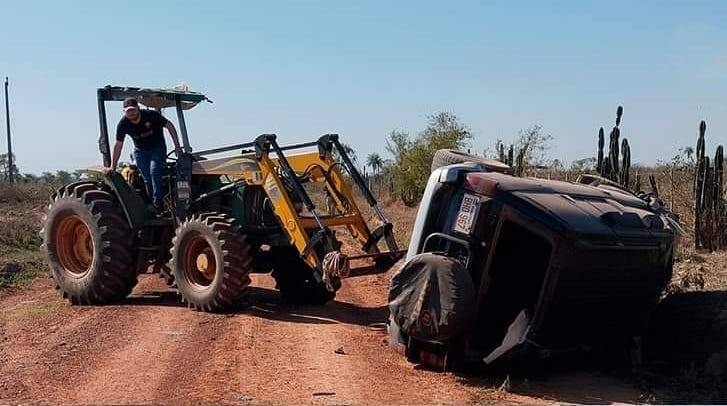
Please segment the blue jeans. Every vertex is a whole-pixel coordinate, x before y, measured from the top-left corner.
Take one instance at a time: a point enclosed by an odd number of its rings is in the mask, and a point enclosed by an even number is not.
[[[162,179],[166,157],[166,146],[162,143],[149,149],[140,149],[136,148],[134,151],[134,157],[137,165],[143,176],[149,195],[152,199],[153,203],[156,207],[161,208],[165,191],[165,186]]]

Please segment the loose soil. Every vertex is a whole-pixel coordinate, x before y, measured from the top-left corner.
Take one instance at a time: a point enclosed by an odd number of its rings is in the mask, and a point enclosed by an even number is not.
[[[632,383],[596,370],[568,370],[528,380],[478,374],[464,375],[433,372],[416,367],[388,346],[386,333],[380,324],[387,321],[386,295],[389,274],[347,279],[336,300],[324,306],[292,306],[282,303],[268,275],[255,275],[250,295],[237,312],[221,315],[201,313],[182,307],[175,292],[168,289],[156,275],[143,275],[134,293],[121,304],[93,307],[71,306],[60,299],[47,278],[38,279],[29,286],[5,293],[0,298],[0,403],[69,404],[351,404],[384,404],[545,403],[560,401],[582,403],[637,402],[643,393]]]

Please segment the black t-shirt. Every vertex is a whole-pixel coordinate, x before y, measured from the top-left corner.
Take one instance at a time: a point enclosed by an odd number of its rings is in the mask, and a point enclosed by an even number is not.
[[[160,145],[166,146],[164,139],[163,128],[169,121],[155,110],[140,110],[140,121],[136,124],[133,123],[125,116],[120,120],[117,126],[116,137],[116,141],[123,141],[126,135],[129,135],[133,140],[136,148],[141,149],[150,149]]]

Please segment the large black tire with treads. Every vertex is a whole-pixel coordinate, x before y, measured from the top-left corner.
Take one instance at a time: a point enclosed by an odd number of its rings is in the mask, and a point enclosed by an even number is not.
[[[70,184],[60,189],[52,196],[50,205],[42,221],[41,236],[43,240],[41,250],[49,267],[57,289],[74,304],[101,304],[117,301],[126,297],[137,283],[135,266],[136,255],[134,234],[125,220],[114,195],[97,182],[84,181]]]
[[[222,312],[239,304],[250,282],[249,274],[251,270],[250,246],[246,242],[235,219],[225,214],[216,212],[209,212],[196,215],[185,221],[177,228],[172,244],[172,256],[171,267],[175,282],[184,302],[196,310],[212,312]]]
[[[317,282],[313,273],[314,271],[299,255],[296,250],[290,250],[285,256],[285,260],[276,265],[272,275],[276,282],[276,287],[279,291],[284,301],[296,304],[301,304],[322,305],[334,299],[336,295],[335,291],[329,291],[323,282]],[[335,279],[332,284],[335,290],[339,289],[341,285],[340,279]]]
[[[449,149],[440,149],[435,152],[431,167],[432,171],[444,166],[469,162],[483,164],[488,170],[493,172],[512,173],[513,171],[511,167],[501,162],[485,158],[460,151]]]

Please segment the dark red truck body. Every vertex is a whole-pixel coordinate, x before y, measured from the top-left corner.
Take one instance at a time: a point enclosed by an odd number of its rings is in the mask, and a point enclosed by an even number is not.
[[[407,353],[416,360],[421,348],[443,348],[446,354],[455,345],[458,359],[481,360],[502,344],[506,334],[521,312],[527,316],[527,326],[516,348],[542,354],[578,348],[598,348],[626,344],[641,333],[664,288],[671,278],[675,241],[678,225],[637,196],[613,186],[593,186],[574,183],[515,177],[504,173],[489,172],[482,165],[462,164],[437,169],[432,173],[417,219],[407,258],[425,252],[433,252],[459,259],[471,277],[476,297],[470,321],[461,339],[447,342],[409,336],[392,321],[392,343],[407,346]],[[524,353],[511,348],[506,353]]]

